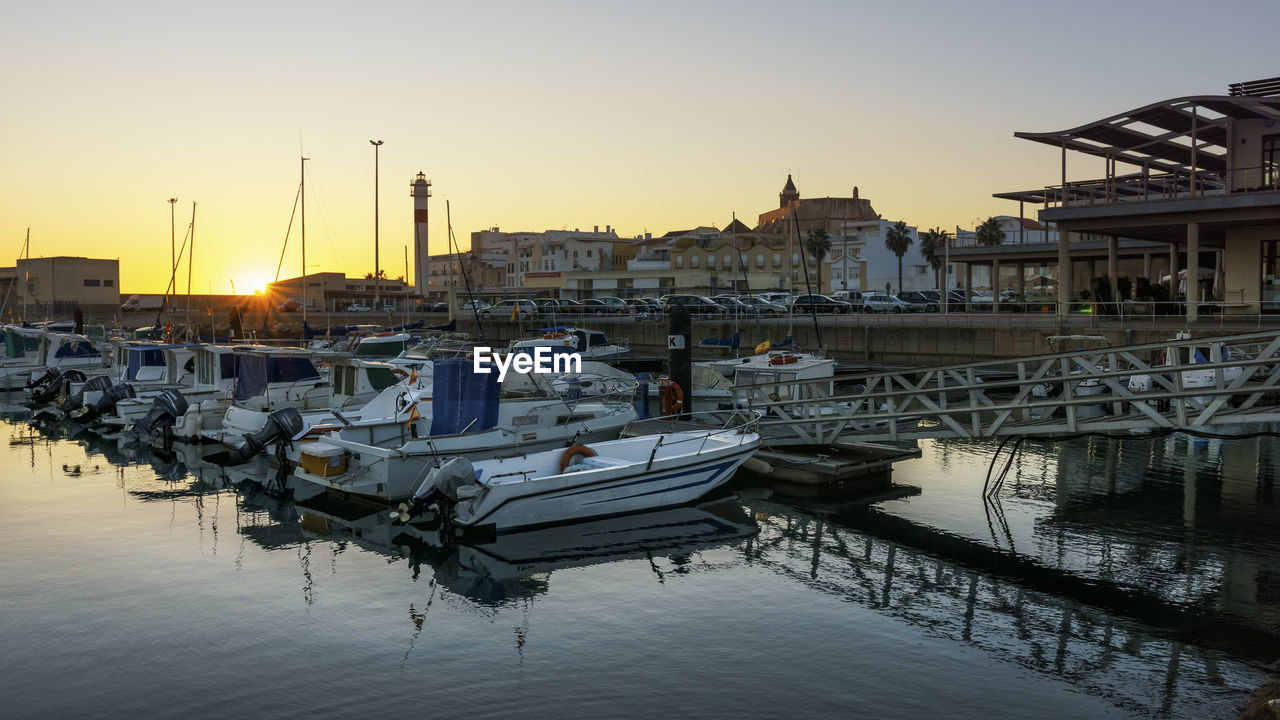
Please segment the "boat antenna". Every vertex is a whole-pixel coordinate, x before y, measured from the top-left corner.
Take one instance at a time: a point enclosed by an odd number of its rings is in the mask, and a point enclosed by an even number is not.
[[[796,237],[800,246],[800,253],[806,288],[806,292],[810,297],[810,313],[812,317],[816,339],[819,348],[824,347],[822,341],[816,310],[816,305],[813,301],[812,292],[806,257],[808,251],[800,237],[800,231],[798,221],[798,203],[795,203],[791,214]]]
[[[472,292],[469,279],[459,246],[454,235],[451,224],[450,201],[446,200],[446,212],[448,236],[461,272],[470,305],[477,324],[479,340],[485,340],[483,328]]]

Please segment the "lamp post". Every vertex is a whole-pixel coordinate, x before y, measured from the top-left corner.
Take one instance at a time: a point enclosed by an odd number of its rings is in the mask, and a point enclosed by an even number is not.
[[[375,259],[374,282],[375,290],[374,311],[381,311],[380,292],[379,234],[379,209],[378,205],[379,193],[379,150],[384,141],[378,140],[369,140],[375,149]]]

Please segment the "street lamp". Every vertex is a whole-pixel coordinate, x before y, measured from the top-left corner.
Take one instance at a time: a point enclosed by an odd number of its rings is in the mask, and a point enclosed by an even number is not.
[[[379,193],[379,150],[384,141],[378,140],[369,140],[375,149],[375,269],[374,274],[375,296],[374,300],[375,310],[381,310],[380,295],[380,281],[379,244],[379,209],[378,205]]]

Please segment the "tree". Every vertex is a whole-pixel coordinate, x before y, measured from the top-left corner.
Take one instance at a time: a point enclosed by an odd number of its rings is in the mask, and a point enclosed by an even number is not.
[[[939,228],[934,228],[920,235],[920,252],[935,272],[935,283],[941,292],[942,288],[941,272],[945,264],[945,254],[950,234]]]
[[[902,258],[913,243],[907,228],[905,221],[899,221],[888,229],[885,238],[885,245],[887,249],[896,255],[898,262],[898,292],[902,291],[903,282],[902,265]]]
[[[387,275],[386,270],[380,269],[377,274],[378,279],[386,279]],[[374,279],[374,272],[368,272],[364,274],[364,279]]]
[[[817,278],[817,292],[821,294],[821,265],[831,248],[832,244],[827,233],[824,229],[818,228],[811,231],[803,242],[803,248],[811,257],[816,258],[816,265],[814,272]]]
[[[993,246],[1003,244],[1005,239],[1004,231],[998,219],[994,217],[990,217],[975,229],[975,240],[978,245],[985,246]]]

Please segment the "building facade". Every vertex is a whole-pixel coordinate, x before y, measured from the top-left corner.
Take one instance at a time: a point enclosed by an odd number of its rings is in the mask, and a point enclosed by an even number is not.
[[[118,260],[60,256],[40,258],[19,259],[14,268],[6,270],[5,274],[12,273],[11,294],[7,294],[6,317],[17,319],[26,307],[26,320],[47,317],[67,317],[80,308],[83,312],[110,313],[118,312],[121,304]]]

